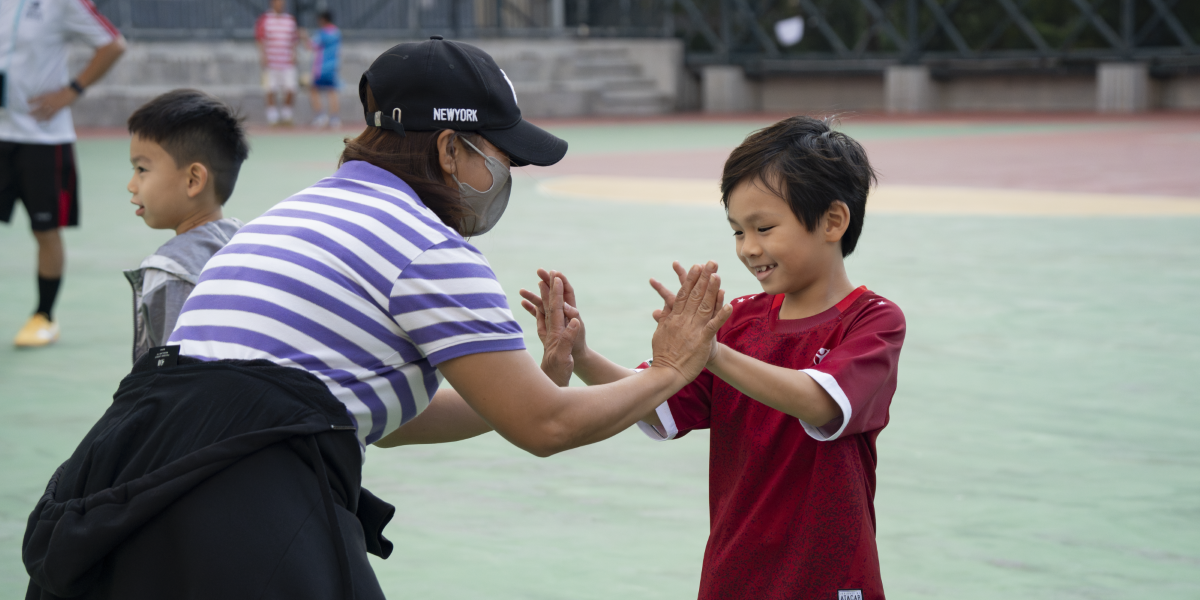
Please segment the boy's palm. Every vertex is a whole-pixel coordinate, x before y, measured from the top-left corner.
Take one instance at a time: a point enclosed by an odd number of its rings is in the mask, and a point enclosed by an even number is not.
[[[544,348],[542,369],[557,385],[567,386],[574,367],[574,356],[586,349],[583,323],[578,310],[572,305],[575,300],[574,291],[564,275],[558,272],[539,269],[539,295],[521,288],[522,307],[535,318],[537,332]]]

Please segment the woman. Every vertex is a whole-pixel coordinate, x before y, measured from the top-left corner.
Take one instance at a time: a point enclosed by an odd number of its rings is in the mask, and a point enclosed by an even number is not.
[[[399,44],[377,58],[358,84],[368,128],[345,146],[340,171],[281,203],[250,223],[207,265],[170,341],[185,355],[206,359],[265,359],[306,370],[320,378],[353,417],[362,446],[457,441],[494,429],[512,443],[540,457],[605,439],[629,427],[699,373],[707,353],[677,343],[671,355],[663,344],[652,369],[631,380],[596,388],[561,388],[544,375],[525,350],[521,331],[485,258],[463,238],[488,232],[505,209],[511,184],[509,166],[552,165],[564,156],[567,143],[521,119],[515,92],[503,71],[481,50],[434,36],[428,42]],[[454,389],[434,394],[443,375]],[[412,427],[400,428],[429,408],[426,415]],[[578,330],[577,322],[566,329],[568,337]]]
[[[359,81],[368,129],[347,144],[339,170],[248,223],[207,263],[179,318],[169,346],[150,349],[120,386],[109,409],[52,479],[30,519],[21,553],[31,576],[29,597],[382,598],[365,553],[387,556],[392,546],[380,533],[394,510],[359,487],[364,447],[454,441],[494,429],[515,445],[541,457],[605,439],[631,426],[698,375],[707,361],[717,327],[728,317],[713,264],[693,268],[655,334],[653,367],[609,385],[567,389],[571,346],[582,325],[576,320],[562,327],[562,281],[548,291],[545,314],[558,315],[543,363],[554,382],[531,359],[496,278],[482,255],[463,238],[491,230],[503,212],[511,185],[509,165],[552,165],[564,156],[567,143],[522,120],[511,84],[485,52],[436,37],[427,42],[398,45],[379,57]],[[455,389],[436,391],[443,376]]]

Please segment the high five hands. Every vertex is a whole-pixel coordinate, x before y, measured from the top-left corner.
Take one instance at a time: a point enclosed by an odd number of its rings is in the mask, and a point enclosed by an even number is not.
[[[665,303],[664,308],[654,312],[658,325],[652,340],[654,355],[652,368],[664,367],[675,369],[688,383],[696,378],[719,350],[715,335],[731,314],[732,307],[724,304],[724,290],[720,290],[720,278],[716,273],[718,266],[714,261],[710,261],[703,266],[695,265],[681,279],[681,286],[673,299]],[[660,282],[652,280],[652,285],[663,296]],[[683,270],[677,263],[673,263],[678,274]]]
[[[664,300],[664,308],[654,311],[653,317],[659,323],[652,341],[654,367],[673,369],[688,382],[694,379],[719,350],[715,334],[731,314],[732,308],[725,305],[716,263],[710,262],[702,266],[696,265],[686,272],[678,262],[672,263],[682,287],[674,294],[656,279],[649,282]],[[538,334],[545,348],[542,364],[543,371],[559,385],[566,385],[577,361],[583,360],[588,354],[583,325],[573,288],[562,272],[539,269],[539,295],[522,288],[522,307],[536,319]]]
[[[584,328],[579,312],[574,305],[576,301],[574,291],[564,275],[556,271],[538,269],[539,283],[539,295],[521,288],[522,307],[536,319],[536,329],[544,348],[544,353],[541,368],[551,380],[561,387],[568,385],[574,368],[574,359],[586,350]]]

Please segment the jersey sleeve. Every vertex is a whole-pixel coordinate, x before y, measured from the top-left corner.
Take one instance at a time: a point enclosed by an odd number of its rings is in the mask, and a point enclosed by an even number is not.
[[[850,326],[839,343],[828,351],[817,365],[802,370],[826,390],[842,410],[842,416],[819,428],[802,422],[807,434],[819,441],[831,441],[841,437],[882,428],[887,423],[889,406],[896,387],[898,361],[905,334],[905,322],[903,314],[898,307],[889,301],[875,299]]]
[[[255,23],[254,31],[254,35],[257,42],[261,43],[265,41],[265,23],[267,17],[265,13],[258,17]]]
[[[483,255],[461,239],[451,239],[429,248],[417,257],[403,270],[394,283],[389,300],[389,313],[413,343],[434,366],[447,360],[476,353],[525,349],[523,335],[508,306],[507,299],[492,270]]]
[[[91,0],[68,0],[64,3],[63,26],[70,36],[83,41],[94,48],[110,44],[120,36],[119,32],[107,18],[100,14]]]
[[[638,422],[639,428],[651,439],[662,441],[676,439],[693,430],[710,428],[711,401],[714,377],[708,370],[704,370],[698,377],[657,408],[656,413],[664,428],[660,430],[642,420]],[[644,369],[650,366],[644,362],[638,369]]]

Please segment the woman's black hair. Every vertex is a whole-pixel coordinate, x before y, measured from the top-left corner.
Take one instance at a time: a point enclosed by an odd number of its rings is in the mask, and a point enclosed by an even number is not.
[[[368,127],[358,137],[345,140],[345,148],[340,158],[339,165],[349,161],[363,161],[388,171],[402,180],[410,186],[423,204],[436,214],[445,225],[461,233],[463,218],[476,214],[462,200],[459,190],[447,184],[439,161],[438,140],[441,131],[400,133],[376,127]],[[461,132],[453,132],[449,141],[449,152],[456,153],[457,139],[462,137],[479,146],[478,135]],[[366,93],[368,113],[377,110],[373,95],[368,86]]]

